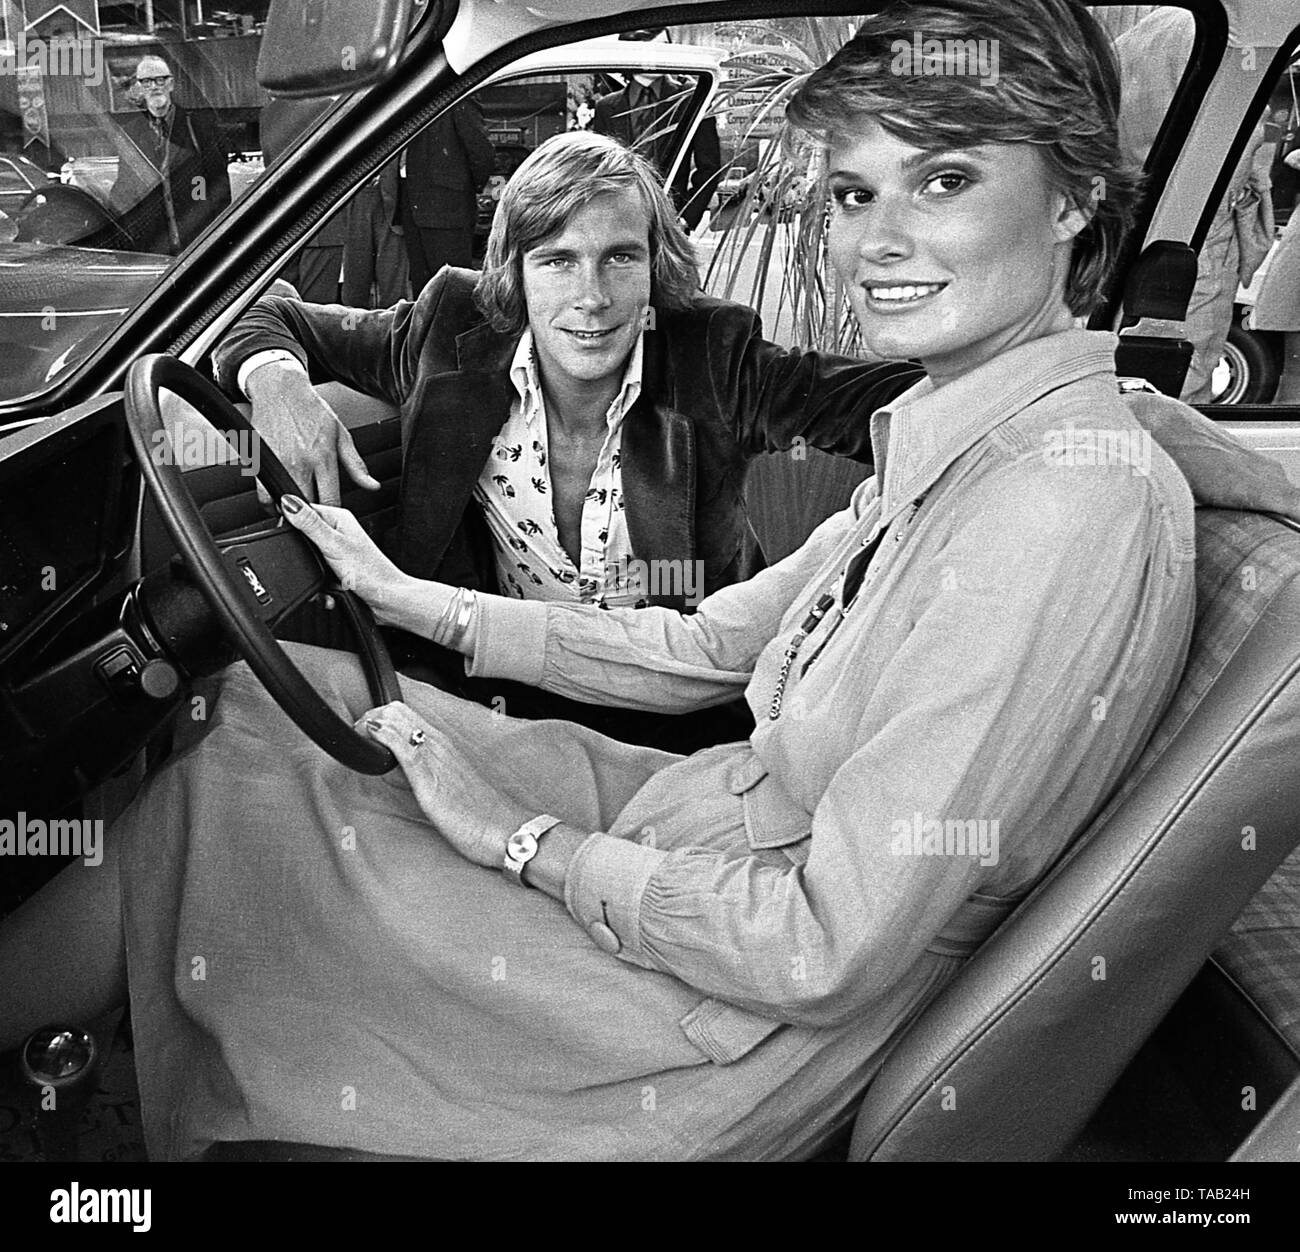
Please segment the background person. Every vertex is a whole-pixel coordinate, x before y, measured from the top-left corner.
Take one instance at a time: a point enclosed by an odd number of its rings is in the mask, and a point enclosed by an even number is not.
[[[413,292],[419,293],[443,266],[469,267],[473,264],[474,230],[477,217],[477,195],[494,171],[494,149],[487,135],[481,107],[472,99],[459,102],[418,135],[405,149],[401,217]]]
[[[628,146],[643,152],[666,179],[680,113],[685,113],[691,89],[685,82],[661,73],[630,74],[626,87],[597,99],[591,130],[615,137]],[[702,118],[672,181],[670,193],[688,232],[696,230],[722,177],[720,143],[714,118]]]
[[[347,211],[335,213],[319,224],[280,271],[280,276],[290,282],[304,300],[319,303],[336,303],[339,299],[344,250],[348,235]],[[332,100],[273,98],[263,108],[259,117],[259,131],[265,167],[268,167],[316,126],[320,117],[330,106]]]
[[[176,254],[183,250],[229,205],[231,198],[225,137],[210,112],[184,109],[173,100],[174,78],[168,62],[151,54],[138,63],[134,79],[143,101],[143,111],[120,120],[119,169],[109,198],[119,220],[139,251]]]
[[[346,208],[346,233],[341,300],[344,304],[359,308],[387,307],[408,295],[409,264],[402,220],[400,165],[404,155],[399,154],[383,166],[379,172],[364,182],[351,197]]]
[[[1280,404],[1300,404],[1300,212],[1293,211],[1262,281],[1251,321],[1255,329],[1279,332],[1283,335],[1283,363],[1273,401]],[[1300,169],[1300,146],[1283,157],[1285,164],[1292,170]]]

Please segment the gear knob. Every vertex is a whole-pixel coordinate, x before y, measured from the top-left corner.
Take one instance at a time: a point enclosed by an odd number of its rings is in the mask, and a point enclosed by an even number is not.
[[[98,1059],[98,1051],[94,1038],[86,1031],[70,1027],[49,1025],[37,1029],[25,1040],[20,1052],[20,1068],[23,1080],[41,1087],[51,1086],[58,1090],[69,1090],[88,1079]]]
[[[82,1110],[94,1092],[99,1053],[94,1037],[83,1029],[58,1025],[48,1025],[35,1030],[24,1042],[19,1053],[19,1073],[30,1094],[32,1119],[42,1154],[47,1160],[70,1161],[77,1159],[77,1132]]]

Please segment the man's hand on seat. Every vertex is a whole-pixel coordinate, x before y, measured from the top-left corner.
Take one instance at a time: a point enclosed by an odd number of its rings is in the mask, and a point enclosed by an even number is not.
[[[381,484],[369,474],[351,436],[330,406],[317,393],[302,369],[272,361],[251,371],[246,386],[252,403],[251,422],[301,488],[305,499],[333,505],[340,504],[340,463],[352,481],[368,490],[378,490]],[[259,482],[258,493],[263,504],[270,505],[269,496]]]

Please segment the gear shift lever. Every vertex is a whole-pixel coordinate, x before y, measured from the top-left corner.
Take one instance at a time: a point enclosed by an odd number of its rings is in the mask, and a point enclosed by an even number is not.
[[[19,1054],[19,1073],[32,1098],[34,1127],[42,1154],[47,1161],[76,1161],[78,1129],[82,1111],[95,1090],[99,1053],[93,1036],[81,1029],[57,1025],[47,1025],[36,1030],[24,1041]]]

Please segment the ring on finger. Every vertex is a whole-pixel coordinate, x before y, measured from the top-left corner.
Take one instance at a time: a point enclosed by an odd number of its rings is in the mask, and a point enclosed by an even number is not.
[[[424,744],[426,737],[425,731],[419,727],[411,731],[408,742],[413,748],[419,748]]]

